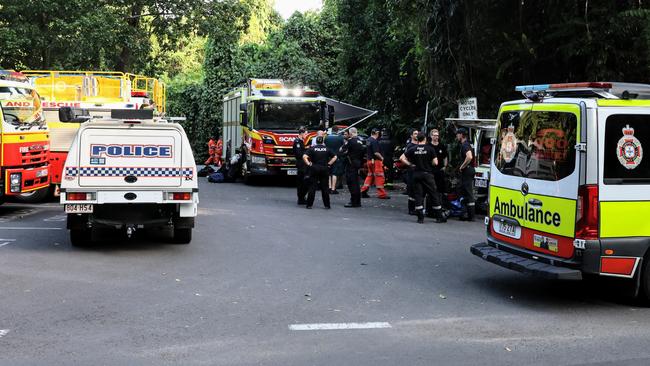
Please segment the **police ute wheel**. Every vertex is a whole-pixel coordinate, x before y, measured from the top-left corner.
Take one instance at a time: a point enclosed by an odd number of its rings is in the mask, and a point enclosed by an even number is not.
[[[188,244],[191,242],[192,238],[192,229],[190,228],[175,228],[173,232],[173,239],[174,243],[179,244]]]
[[[92,231],[89,229],[70,229],[70,241],[73,247],[83,247],[88,246],[92,244]]]

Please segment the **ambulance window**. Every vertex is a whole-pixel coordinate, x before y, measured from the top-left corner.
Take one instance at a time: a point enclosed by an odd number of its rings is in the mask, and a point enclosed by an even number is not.
[[[620,115],[612,115],[607,118],[605,127],[604,154],[603,160],[604,166],[604,184],[650,184],[650,160],[644,156],[643,148],[650,145],[650,115]]]
[[[572,174],[575,169],[575,153],[577,118],[573,113],[542,111],[510,111],[502,114],[500,118],[500,127],[495,148],[495,165],[503,174],[549,181],[558,181]]]

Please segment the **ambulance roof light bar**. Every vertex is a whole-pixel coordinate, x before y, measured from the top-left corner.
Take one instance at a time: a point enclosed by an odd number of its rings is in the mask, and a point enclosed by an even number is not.
[[[27,82],[29,81],[27,77],[22,73],[11,70],[0,70],[0,80],[4,80],[18,82]]]
[[[515,90],[521,92],[527,99],[534,100],[540,100],[546,97],[597,97],[609,99],[650,99],[650,85],[633,83],[603,82],[581,82],[577,83],[567,83],[545,84],[517,86]]]

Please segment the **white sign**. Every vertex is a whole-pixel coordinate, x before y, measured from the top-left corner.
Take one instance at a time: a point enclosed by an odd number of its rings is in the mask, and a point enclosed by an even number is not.
[[[478,114],[477,99],[478,98],[474,97],[462,99],[458,102],[459,119],[478,119]]]

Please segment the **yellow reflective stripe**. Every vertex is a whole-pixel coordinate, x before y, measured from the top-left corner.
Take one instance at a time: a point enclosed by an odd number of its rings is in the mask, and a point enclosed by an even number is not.
[[[49,138],[48,134],[44,132],[38,133],[14,133],[16,134],[4,133],[2,136],[2,144],[12,143],[16,143],[39,142],[47,142],[48,138]]]
[[[624,100],[602,99],[598,99],[597,102],[598,106],[609,107],[650,107],[650,100]]]
[[[650,220],[647,219],[650,217],[650,201],[636,201],[614,202],[603,201],[600,205],[600,234],[601,238],[639,237],[641,236],[650,237]]]
[[[494,186],[490,186],[490,217],[496,214],[517,220],[521,226],[534,230],[569,237],[573,237],[575,232],[576,208],[576,200],[570,199],[530,194],[524,196],[520,191],[516,190],[498,187]],[[535,199],[543,202],[541,207],[532,206],[527,203],[532,199]]]
[[[511,111],[522,110],[531,110],[533,105],[532,103],[530,104],[517,104],[503,105],[501,108],[501,112]]]

